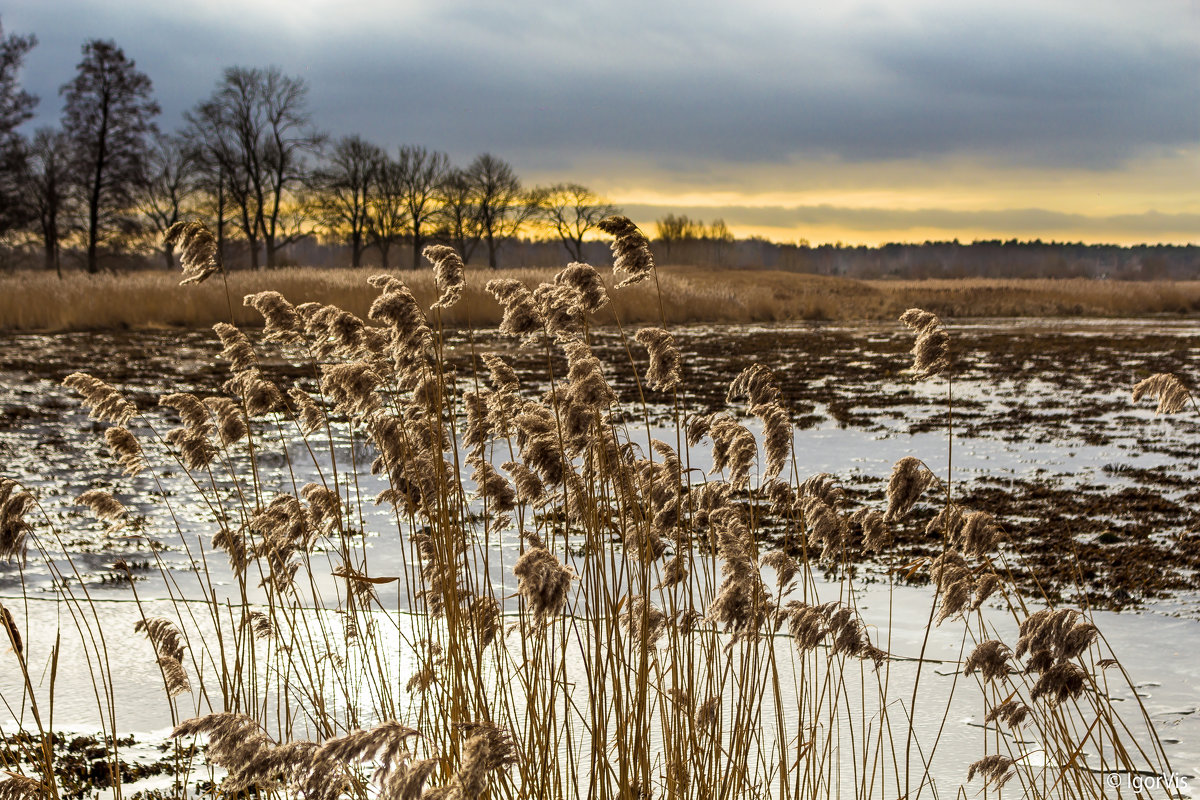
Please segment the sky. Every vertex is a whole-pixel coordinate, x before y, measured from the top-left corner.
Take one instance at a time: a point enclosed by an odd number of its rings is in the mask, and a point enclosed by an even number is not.
[[[181,126],[184,112],[211,94],[226,66],[275,67],[307,81],[313,120],[333,137],[356,133],[388,149],[414,143],[445,151],[459,164],[487,151],[510,162],[527,185],[579,182],[604,195],[647,229],[668,212],[706,221],[721,217],[735,233],[788,241],[853,243],[1010,238],[1119,243],[1200,243],[1200,0],[886,0],[830,3],[712,2],[413,0],[216,0],[184,5],[152,0],[7,0],[0,11],[4,31],[38,36],[21,77],[25,88],[42,97],[35,125],[56,124],[62,108],[58,88],[73,76],[84,40],[113,39],[153,81],[164,130]]]

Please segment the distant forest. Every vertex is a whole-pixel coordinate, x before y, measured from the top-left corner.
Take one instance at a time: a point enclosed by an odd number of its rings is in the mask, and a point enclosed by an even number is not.
[[[569,181],[543,186],[525,186],[507,161],[485,152],[466,165],[454,165],[445,152],[408,144],[390,152],[355,135],[332,138],[317,128],[308,109],[306,83],[275,68],[226,68],[210,94],[185,113],[183,127],[170,133],[159,129],[152,83],[112,40],[86,41],[74,78],[60,88],[63,104],[60,126],[22,133],[40,99],[21,89],[19,78],[24,57],[38,43],[34,35],[5,34],[0,26],[0,269],[103,270],[173,268],[177,256],[161,244],[164,231],[180,219],[199,218],[215,231],[228,267],[256,269],[289,265],[419,267],[422,247],[435,242],[453,245],[470,264],[548,267],[572,260],[609,264],[608,245],[596,239],[598,221],[621,210],[586,186]],[[723,219],[704,222],[669,213],[647,227],[659,263],[732,268],[767,268],[864,278],[995,277],[1100,277],[1118,279],[1200,278],[1200,247],[1155,245],[1127,247],[1008,241],[891,244],[876,248],[735,239]]]

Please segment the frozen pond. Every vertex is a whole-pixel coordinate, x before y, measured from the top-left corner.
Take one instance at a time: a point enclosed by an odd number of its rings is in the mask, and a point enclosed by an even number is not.
[[[897,325],[781,325],[730,329],[699,326],[674,330],[685,357],[685,406],[702,410],[723,410],[725,388],[745,365],[759,361],[775,370],[794,421],[798,472],[835,474],[856,502],[880,504],[894,462],[914,455],[951,483],[957,503],[996,514],[1025,565],[1054,599],[1094,606],[1096,622],[1133,681],[1177,775],[1200,775],[1200,495],[1200,425],[1194,416],[1154,417],[1152,403],[1131,404],[1130,387],[1156,371],[1200,376],[1200,321],[980,321],[949,324],[957,360],[949,415],[946,382],[913,383],[905,372],[912,337]],[[50,562],[32,554],[25,569],[0,563],[0,598],[27,626],[29,659],[42,674],[37,692],[49,692],[45,667],[57,631],[62,665],[87,661],[77,630],[99,624],[106,632],[117,730],[152,739],[172,724],[151,645],[131,630],[143,614],[190,618],[196,637],[212,636],[217,622],[179,601],[199,598],[202,585],[217,589],[220,602],[263,604],[261,588],[239,598],[237,578],[211,540],[216,528],[211,512],[191,500],[195,488],[185,470],[162,467],[129,479],[108,458],[102,434],[60,380],[75,370],[85,370],[126,391],[160,435],[176,423],[155,401],[166,392],[214,393],[226,376],[210,332],[0,336],[0,474],[34,490],[60,537],[41,536]],[[886,567],[935,552],[923,530],[933,506],[898,533],[893,559],[864,561],[854,583],[853,601],[872,632],[889,631],[888,653],[914,659],[921,650],[932,594],[929,586],[899,584],[889,593]],[[341,581],[332,574],[348,559],[371,565],[371,573],[418,580],[405,539],[411,532],[387,506],[369,502],[388,483],[360,467],[356,481],[341,488],[364,498],[359,532],[345,548],[317,546],[311,596],[336,605]],[[943,797],[952,795],[987,734],[976,692],[955,693],[932,768]],[[255,455],[264,498],[331,476],[327,451],[314,460],[300,437],[264,424],[257,433],[275,446]],[[530,396],[547,389],[545,358],[486,333],[450,341],[460,380],[470,375],[470,352],[501,352],[515,363]],[[99,706],[86,670],[59,671],[53,728],[95,733]],[[416,667],[404,649],[414,639],[403,580],[378,587],[380,623],[398,631],[395,649],[381,656],[403,683]],[[961,624],[936,628],[924,652],[940,666],[925,668],[922,679],[932,697],[949,697],[964,644]],[[592,341],[625,408],[640,407],[624,345],[613,331],[599,331]],[[490,542],[477,574],[508,598],[520,545],[510,532]],[[72,503],[75,496],[96,486],[110,490],[132,511],[134,521],[115,531]],[[649,393],[650,431],[629,420],[629,440],[648,450],[649,438],[678,442],[665,398]],[[368,464],[375,454],[342,425],[331,444],[339,463]],[[282,357],[265,364],[266,371],[314,385],[302,359]],[[92,599],[90,620],[60,601],[57,580]],[[845,574],[814,578],[822,602],[845,594]],[[214,711],[210,694],[180,698],[180,717]],[[707,471],[712,464],[707,442],[682,453],[689,466]],[[21,697],[21,675],[0,671],[0,691],[6,700]],[[987,617],[1006,641],[1015,641],[1015,624],[996,608]],[[937,738],[943,710],[914,722],[919,737]],[[899,686],[915,666],[899,660],[888,668]],[[29,722],[26,711],[12,705],[5,729]],[[133,587],[115,565],[120,559],[136,577]],[[231,497],[239,487],[217,481],[215,490]],[[1117,705],[1136,701],[1114,690]],[[249,470],[249,453],[232,456]],[[565,374],[565,362],[554,361],[555,375]]]

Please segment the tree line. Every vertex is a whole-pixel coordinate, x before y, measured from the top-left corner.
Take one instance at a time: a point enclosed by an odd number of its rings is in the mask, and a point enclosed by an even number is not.
[[[354,134],[333,139],[315,127],[308,106],[306,82],[274,68],[227,67],[211,95],[186,112],[181,129],[165,133],[155,122],[162,110],[153,98],[152,82],[112,40],[86,41],[74,77],[60,88],[63,107],[61,126],[40,128],[27,138],[17,129],[31,118],[39,99],[21,88],[18,79],[24,57],[37,43],[36,36],[6,35],[0,26],[0,235],[8,244],[38,241],[46,268],[62,272],[64,247],[79,253],[87,272],[97,272],[119,255],[158,247],[165,265],[174,265],[172,248],[159,244],[166,229],[183,218],[201,218],[213,228],[225,257],[255,268],[279,266],[283,249],[315,233],[348,247],[353,266],[361,266],[366,251],[375,249],[384,268],[391,266],[400,244],[406,245],[415,268],[424,245],[435,240],[453,245],[467,261],[480,257],[496,268],[501,247],[532,228],[561,243],[573,260],[583,260],[584,239],[602,218],[620,211],[585,186],[571,182],[525,188],[509,162],[485,152],[465,166],[454,165],[445,153],[411,144],[390,152]]]

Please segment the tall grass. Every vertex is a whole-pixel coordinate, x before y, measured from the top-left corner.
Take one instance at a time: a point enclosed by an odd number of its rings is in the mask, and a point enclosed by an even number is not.
[[[162,569],[174,614],[142,618],[136,635],[148,637],[180,741],[207,740],[207,758],[226,771],[221,791],[307,797],[881,798],[937,796],[929,767],[947,728],[948,698],[929,694],[928,653],[891,653],[891,632],[864,626],[851,567],[866,550],[887,553],[892,534],[918,502],[941,508],[928,533],[941,543],[937,557],[892,563],[886,581],[924,571],[933,582],[924,642],[937,626],[958,626],[963,643],[954,690],[978,692],[989,723],[977,760],[960,771],[987,795],[1008,783],[1013,794],[1051,798],[1104,797],[1107,774],[1171,773],[1144,711],[1118,715],[1109,686],[1129,683],[1084,609],[1030,609],[1013,587],[1001,521],[958,505],[950,478],[912,457],[895,465],[884,507],[854,506],[832,476],[802,474],[786,403],[769,368],[750,367],[729,387],[729,411],[698,415],[680,401],[689,361],[666,329],[687,277],[657,274],[631,232],[619,227],[616,253],[632,286],[616,289],[590,267],[574,265],[530,289],[526,275],[463,273],[453,253],[433,252],[434,276],[378,276],[360,286],[354,273],[238,275],[215,291],[144,289],[188,318],[253,310],[265,324],[257,342],[226,319],[215,326],[231,377],[218,397],[169,394],[160,401],[178,425],[169,430],[99,377],[76,373],[67,380],[100,422],[117,465],[154,487],[164,463],[190,477],[190,499],[159,488],[159,507],[177,522],[200,592]],[[86,648],[97,708],[105,732],[117,732],[107,651],[135,634],[107,631],[82,582],[55,581]],[[59,533],[23,486],[0,485],[0,554],[19,559],[29,547],[53,572],[61,572]],[[471,350],[473,369],[457,374],[446,360],[444,325],[483,318],[546,359],[542,375],[517,375],[501,356]],[[58,796],[49,731],[29,680],[22,698],[38,722],[25,749],[9,744],[0,796]],[[638,401],[622,408],[589,344],[592,326],[608,318],[621,325],[656,311],[655,325],[621,333],[639,380]],[[948,332],[934,313],[911,311],[902,318],[914,331],[914,375],[945,387],[949,444],[953,411]],[[312,380],[280,387],[259,358],[277,348],[309,365]],[[392,540],[404,556],[397,574],[375,564],[366,533]],[[79,499],[101,517],[119,521],[127,514],[119,499],[94,490]],[[1020,640],[1002,643],[984,610],[991,604],[1019,626]],[[17,664],[29,676],[16,622],[4,616]],[[227,559],[235,585],[220,588],[210,575],[215,559]],[[181,520],[202,519],[212,546],[197,545]],[[915,721],[933,718],[937,735],[921,741]],[[372,502],[390,510],[386,530],[375,527]],[[651,407],[672,410],[666,428],[654,426]],[[482,291],[498,299],[502,314],[487,317]],[[696,467],[702,445],[711,453],[707,475]],[[264,278],[291,296],[262,290]]]
[[[1130,316],[1200,312],[1200,281],[1177,282],[1165,281],[1136,282],[1063,279],[864,281],[769,270],[706,269],[677,266],[659,270],[657,291],[644,284],[623,291],[621,307],[624,323],[742,323],[793,320],[892,320],[909,307],[922,307],[946,317],[979,316]],[[70,272],[63,281],[48,273],[20,272],[0,276],[0,331],[47,331],[209,326],[231,318],[221,282],[208,282],[181,296],[175,278],[164,272],[91,275]],[[266,272],[233,272],[227,278],[234,298],[271,288],[298,302],[317,301],[334,304],[364,318],[374,295],[365,280],[373,271],[288,268]],[[519,279],[531,289],[552,277],[553,271],[528,269],[495,271],[470,268],[464,300],[442,312],[444,326],[496,326],[503,309],[482,287],[491,278]],[[431,274],[402,273],[417,300],[426,310],[436,296]],[[234,321],[241,326],[261,324],[250,309],[234,307]],[[607,308],[596,315],[597,325],[616,322]]]

